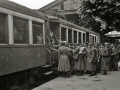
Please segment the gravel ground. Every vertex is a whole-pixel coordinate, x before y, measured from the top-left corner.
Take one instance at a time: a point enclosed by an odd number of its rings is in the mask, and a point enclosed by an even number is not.
[[[67,78],[59,77],[42,85],[38,87],[33,89],[34,90],[120,90],[120,69],[117,71],[110,71],[109,70],[108,75],[102,75],[102,73],[99,74],[95,76],[91,77],[88,76],[90,75],[85,74],[87,75],[81,76],[76,76],[74,75],[69,78]],[[120,67],[120,62],[119,65]]]

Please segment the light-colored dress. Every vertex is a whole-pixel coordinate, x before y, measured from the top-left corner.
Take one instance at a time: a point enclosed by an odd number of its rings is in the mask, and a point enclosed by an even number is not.
[[[59,49],[59,60],[58,67],[58,71],[70,71],[70,63],[68,57],[69,52],[69,48],[68,48],[65,46],[61,46]]]
[[[86,51],[85,47],[81,47],[76,50],[78,52],[75,54],[78,54],[78,60],[75,64],[75,69],[78,70],[84,70],[85,68],[84,61],[85,57],[84,53],[85,55],[85,49]]]

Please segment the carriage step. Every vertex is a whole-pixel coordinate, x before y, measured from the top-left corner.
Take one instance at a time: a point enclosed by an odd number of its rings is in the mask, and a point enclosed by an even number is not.
[[[18,86],[14,86],[10,87],[10,90],[19,90],[20,87]]]
[[[51,71],[52,66],[50,65],[45,65],[40,67],[42,67],[42,70],[43,74],[47,72]]]
[[[53,72],[54,71],[50,71],[45,73],[42,75],[47,75],[45,76],[52,74]]]
[[[40,66],[44,68],[51,67],[51,65],[43,65],[45,66]]]
[[[53,71],[57,71],[58,68],[56,67],[57,68],[52,68]]]

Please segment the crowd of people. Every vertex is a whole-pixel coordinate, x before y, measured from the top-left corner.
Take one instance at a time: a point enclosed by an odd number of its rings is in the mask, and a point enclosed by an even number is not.
[[[58,57],[59,55],[58,71],[61,72],[63,77],[68,77],[71,75],[69,74],[74,74],[80,76],[84,75],[85,74],[89,74],[89,76],[93,76],[97,74],[98,73],[102,73],[103,75],[107,75],[108,70],[109,71],[113,71],[113,70],[117,71],[118,69],[118,63],[120,59],[120,57],[119,52],[120,52],[119,48],[119,44],[117,43],[111,44],[113,43],[107,43],[99,44],[95,43],[97,44],[86,43],[78,45],[72,45],[72,46],[67,44],[64,40],[63,42],[62,40],[61,47],[59,47],[58,52],[59,50],[59,54]]]

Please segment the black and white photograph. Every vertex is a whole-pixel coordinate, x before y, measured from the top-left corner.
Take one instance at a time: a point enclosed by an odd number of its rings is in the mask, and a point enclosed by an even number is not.
[[[120,0],[0,0],[0,90],[120,90]]]

